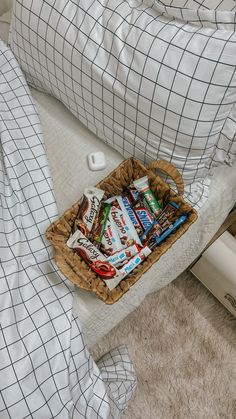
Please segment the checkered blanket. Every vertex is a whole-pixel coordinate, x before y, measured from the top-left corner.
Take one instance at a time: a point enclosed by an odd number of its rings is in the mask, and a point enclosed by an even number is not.
[[[10,49],[0,40],[0,246],[0,418],[18,419],[23,418],[45,419],[52,418],[117,418],[126,406],[136,384],[134,373],[125,347],[120,347],[107,354],[96,364],[85,345],[78,318],[72,313],[73,301],[73,286],[60,273],[54,263],[52,248],[43,236],[49,224],[57,218],[57,210],[50,177],[39,117],[23,75]]]

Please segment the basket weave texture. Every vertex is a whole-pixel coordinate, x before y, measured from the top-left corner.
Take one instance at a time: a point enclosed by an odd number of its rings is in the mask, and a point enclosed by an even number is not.
[[[64,275],[72,282],[79,287],[94,293],[107,304],[112,304],[119,300],[140,278],[187,230],[190,226],[197,218],[197,212],[187,203],[183,199],[184,186],[182,178],[179,172],[170,163],[163,161],[154,161],[147,168],[138,160],[134,158],[129,158],[123,162],[103,180],[95,186],[102,189],[110,196],[118,195],[136,179],[140,178],[147,175],[149,179],[149,183],[152,190],[156,195],[161,206],[167,194],[170,194],[171,200],[181,205],[176,216],[178,216],[182,213],[189,213],[187,220],[176,231],[169,235],[163,243],[155,248],[145,261],[116,286],[113,290],[109,290],[104,281],[96,274],[91,270],[85,262],[74,250],[69,248],[66,243],[71,233],[73,225],[78,213],[80,205],[80,200],[76,203],[62,215],[59,219],[49,226],[46,232],[46,237],[53,245],[55,249],[55,260],[57,265]],[[177,192],[173,191],[165,181],[159,176],[155,174],[154,169],[158,169],[172,178],[176,185]]]

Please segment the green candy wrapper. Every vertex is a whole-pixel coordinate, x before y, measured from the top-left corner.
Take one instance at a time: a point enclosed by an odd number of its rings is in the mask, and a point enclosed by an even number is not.
[[[154,194],[149,187],[148,178],[149,177],[145,176],[141,178],[134,181],[133,183],[135,187],[141,195],[143,195],[150,208],[152,212],[157,218],[161,211],[161,207],[157,199]]]

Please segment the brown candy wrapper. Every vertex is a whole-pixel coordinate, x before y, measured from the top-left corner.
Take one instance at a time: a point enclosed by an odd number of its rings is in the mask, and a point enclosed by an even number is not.
[[[104,195],[104,191],[94,187],[86,188],[84,192],[80,206],[80,208],[73,227],[73,233],[79,228],[85,236],[88,237],[91,230],[92,230],[93,224],[98,213],[101,203],[101,201]]]

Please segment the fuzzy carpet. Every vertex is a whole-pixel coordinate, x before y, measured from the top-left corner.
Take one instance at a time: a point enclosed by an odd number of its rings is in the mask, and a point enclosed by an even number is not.
[[[236,419],[236,320],[205,288],[190,272],[185,272],[172,283],[157,293],[148,296],[140,307],[132,313],[91,350],[96,360],[110,348],[123,344],[127,345],[137,373],[138,383],[136,393],[123,416],[124,419]]]

